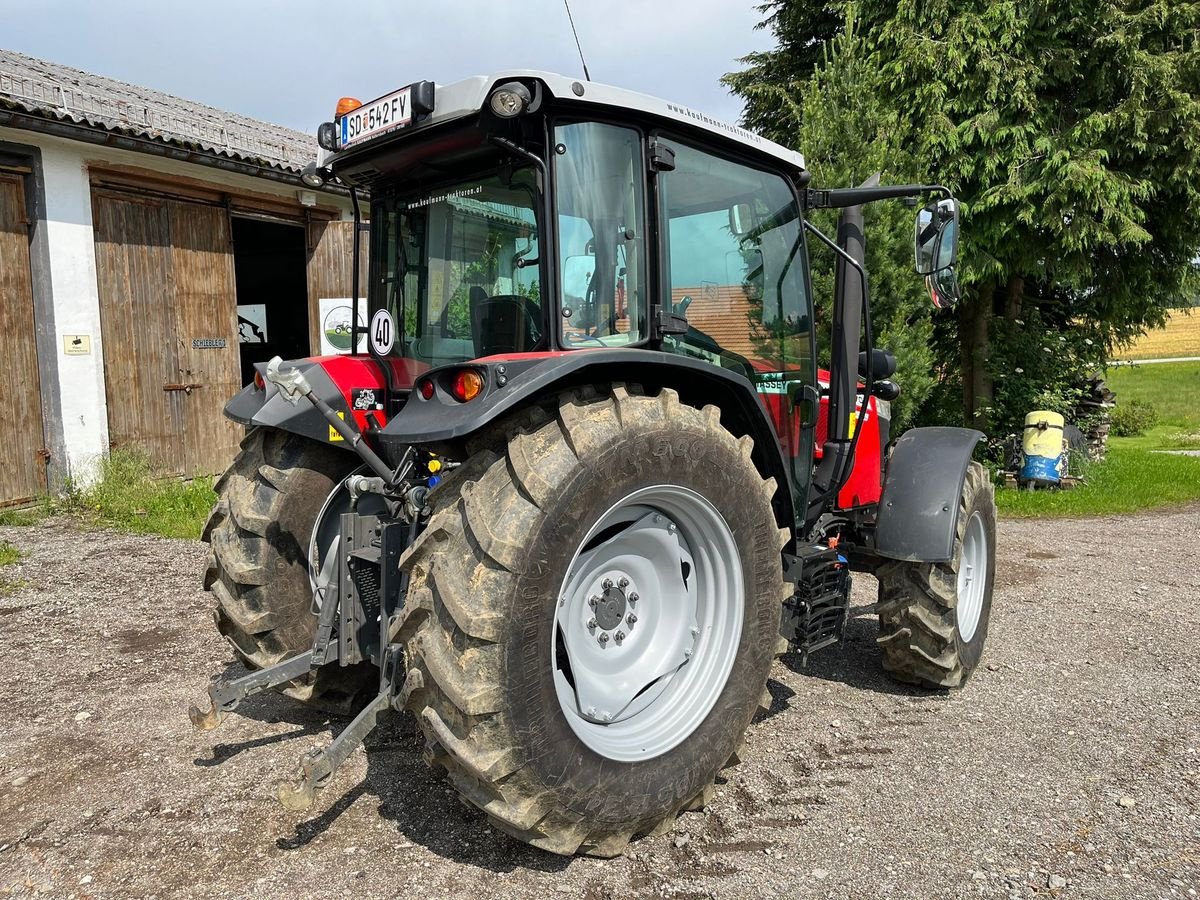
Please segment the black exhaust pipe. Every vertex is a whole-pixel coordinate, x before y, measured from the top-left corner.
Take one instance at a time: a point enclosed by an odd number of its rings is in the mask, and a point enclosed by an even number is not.
[[[837,245],[857,266],[838,254],[836,263],[827,434],[822,460],[813,477],[817,492],[809,517],[822,511],[816,507],[825,507],[829,498],[839,490],[851,471],[857,434],[850,435],[850,423],[857,406],[860,353],[859,349],[864,310],[868,305],[865,277],[865,227],[862,205],[844,207],[839,216],[837,231]],[[869,333],[866,361],[868,371],[864,373],[865,384],[872,384],[874,363]],[[877,173],[860,186],[868,188],[877,186],[880,178]]]

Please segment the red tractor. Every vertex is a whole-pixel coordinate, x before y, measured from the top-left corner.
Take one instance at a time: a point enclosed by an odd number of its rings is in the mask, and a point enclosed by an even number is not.
[[[204,534],[213,549],[205,586],[215,594],[217,625],[252,672],[211,688],[212,709],[191,711],[197,727],[213,727],[246,696],[269,687],[358,711],[328,748],[302,757],[302,781],[280,791],[289,808],[304,808],[386,709],[410,709],[458,793],[515,838],[560,854],[616,855],[632,838],[669,827],[679,812],[704,805],[765,697],[771,661],[790,646],[804,656],[839,639],[846,623],[851,571],[877,575],[882,663],[897,679],[936,688],[957,688],[978,665],[986,635],[994,572],[995,516],[991,483],[972,458],[978,431],[923,427],[889,439],[895,358],[873,346],[860,204],[928,196],[916,219],[916,265],[939,306],[955,301],[958,204],[944,187],[916,185],[813,189],[802,155],[678,105],[569,77],[522,71],[440,86],[420,81],[365,105],[346,99],[318,134],[323,158],[304,173],[308,182],[337,179],[355,200],[369,192],[368,354],[267,363],[225,411],[249,430]],[[819,372],[807,254],[812,239],[838,256],[830,370]],[[836,238],[826,237],[807,219],[815,208],[841,209]]]

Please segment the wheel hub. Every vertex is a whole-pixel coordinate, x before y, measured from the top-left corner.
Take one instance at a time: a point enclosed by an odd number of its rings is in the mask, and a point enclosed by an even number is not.
[[[625,591],[615,584],[604,589],[603,593],[598,597],[594,608],[597,627],[605,631],[613,631],[625,618],[629,604]]]
[[[665,486],[639,490],[602,517],[579,549],[564,580],[557,611],[555,680],[559,699],[574,728],[594,748],[615,759],[650,758],[678,742],[703,719],[728,675],[741,627],[741,579],[736,546],[725,522],[708,502],[687,489]]]

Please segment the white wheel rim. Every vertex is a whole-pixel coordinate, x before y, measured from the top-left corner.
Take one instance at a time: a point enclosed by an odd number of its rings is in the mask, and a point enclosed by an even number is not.
[[[590,530],[573,557],[560,590],[551,647],[552,672],[560,705],[574,733],[592,750],[613,761],[632,762],[654,758],[677,746],[702,724],[723,691],[736,657],[743,624],[745,597],[740,557],[731,529],[713,505],[698,493],[679,486],[661,485],[637,490],[609,509]]]
[[[963,541],[958,570],[956,615],[960,637],[964,643],[969,642],[976,632],[982,613],[987,575],[987,560],[988,554],[987,539],[980,513],[974,512],[968,522]]]

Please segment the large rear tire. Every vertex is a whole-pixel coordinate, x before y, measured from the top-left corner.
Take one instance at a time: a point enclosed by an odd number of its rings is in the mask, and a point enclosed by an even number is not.
[[[239,659],[252,670],[265,667],[310,649],[316,629],[308,560],[310,538],[318,513],[333,490],[358,465],[354,455],[287,432],[257,427],[247,435],[234,462],[216,485],[218,499],[201,536],[211,547],[204,585],[216,601],[214,617],[218,631],[227,638]],[[361,665],[347,668],[324,667],[314,676],[285,686],[283,693],[337,712],[350,712],[359,693],[377,680],[374,668]]]
[[[993,487],[980,463],[970,462],[960,498],[953,558],[945,563],[888,562],[876,571],[880,584],[878,609],[884,668],[897,680],[933,688],[956,688],[969,678],[981,659],[988,628],[995,569],[996,519]]]
[[[651,398],[618,388],[561,395],[555,408],[530,410],[489,448],[478,451],[431,495],[435,509],[428,526],[401,562],[411,579],[400,635],[406,646],[408,673],[403,697],[426,736],[429,760],[444,767],[463,800],[485,811],[498,828],[529,844],[560,854],[617,855],[633,837],[669,828],[681,810],[701,807],[711,795],[716,774],[735,758],[746,728],[760,706],[778,635],[784,590],[780,551],[789,533],[778,528],[770,505],[776,483],[761,476],[751,460],[752,442],[722,429],[717,407],[684,407],[671,389]]]

